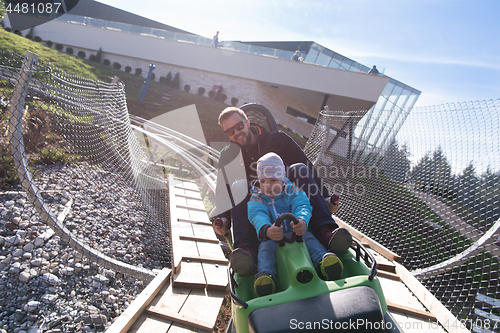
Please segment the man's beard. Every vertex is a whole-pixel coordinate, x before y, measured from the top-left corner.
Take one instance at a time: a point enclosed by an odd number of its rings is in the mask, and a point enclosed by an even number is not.
[[[236,144],[242,148],[248,148],[250,144],[252,137],[253,133],[252,135],[251,130],[250,130],[244,135],[245,141],[241,144],[236,141],[231,141]]]

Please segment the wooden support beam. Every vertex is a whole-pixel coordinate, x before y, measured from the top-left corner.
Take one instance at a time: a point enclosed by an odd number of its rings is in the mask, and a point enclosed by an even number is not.
[[[203,199],[199,197],[191,196],[183,194],[176,193],[175,196],[177,197],[181,197],[194,200],[203,201]]]
[[[177,220],[180,222],[185,222],[189,223],[205,225],[210,226],[212,226],[212,224],[211,222],[194,220],[190,219],[178,218]]]
[[[408,288],[430,312],[434,314],[436,318],[445,328],[449,333],[464,333],[469,332],[447,308],[428,290],[402,265],[395,263],[397,273]]]
[[[175,188],[191,191],[199,193],[199,190],[192,188],[186,187],[179,185],[175,185],[174,188]]]
[[[221,242],[217,239],[215,239],[203,237],[194,236],[180,235],[179,239],[180,238],[182,240],[187,240],[204,242],[218,244]]]
[[[386,278],[391,279],[396,281],[400,281],[401,280],[399,276],[397,274],[384,271],[381,271],[377,270],[377,276]]]
[[[392,264],[381,263],[377,262],[377,270],[385,271],[386,272],[395,273],[396,271],[395,266]]]
[[[416,309],[406,306],[389,302],[388,300],[387,303],[387,307],[389,311],[404,313],[409,315],[412,316],[426,320],[429,320],[435,322],[436,318],[432,313]]]
[[[351,234],[354,237],[359,240],[362,244],[367,243],[371,249],[375,250],[378,253],[391,261],[395,261],[400,262],[401,258],[400,256],[385,247],[357,230],[348,224],[344,222],[337,217],[333,216],[334,219],[340,227],[347,229]]]
[[[182,208],[192,210],[204,212],[206,212],[206,209],[203,207],[197,207],[186,205],[181,205],[177,204],[176,207],[178,208]]]
[[[127,308],[113,323],[106,331],[108,333],[122,333],[127,332],[143,312],[153,299],[169,280],[171,275],[171,269],[163,268],[159,273]]]
[[[150,314],[152,314],[161,318],[174,321],[175,322],[187,325],[196,327],[196,328],[205,330],[212,331],[214,326],[210,323],[203,321],[199,320],[193,316],[189,316],[183,315],[176,313],[165,313],[158,311],[156,311],[154,307],[152,307],[146,310]]]
[[[195,257],[183,256],[182,261],[189,262],[195,262],[210,263],[215,264],[226,265],[228,264],[228,260],[226,259],[210,258],[206,257]]]

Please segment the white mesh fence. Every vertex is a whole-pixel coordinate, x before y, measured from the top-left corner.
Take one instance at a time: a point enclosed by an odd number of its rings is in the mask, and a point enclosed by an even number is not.
[[[499,287],[500,221],[500,99],[488,101],[452,104],[412,109],[401,129],[397,123],[392,127],[387,123],[375,124],[396,139],[389,144],[381,147],[369,141],[360,142],[356,137],[356,125],[367,112],[344,112],[322,111],[305,149],[307,155],[315,164],[330,190],[341,196],[341,208],[337,214],[342,219],[401,256],[403,265],[412,271],[435,296],[460,319],[466,322],[469,329],[481,330],[480,323],[491,322],[490,331],[500,330],[500,291]]]
[[[123,84],[98,82],[73,76],[36,60],[37,56],[28,52],[26,57],[0,53],[0,129],[2,133],[0,144],[0,328],[10,332],[36,327],[42,331],[82,331],[87,325],[92,330],[102,330],[125,309],[133,298],[155,274],[155,270],[170,266],[170,240],[167,186],[163,170],[153,167],[131,128],[127,109]]]

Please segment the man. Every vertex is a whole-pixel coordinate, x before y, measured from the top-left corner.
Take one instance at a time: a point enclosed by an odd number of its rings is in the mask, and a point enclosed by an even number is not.
[[[242,275],[253,275],[256,271],[255,264],[259,242],[255,230],[248,220],[247,203],[250,197],[248,190],[249,186],[257,179],[256,165],[259,158],[269,152],[273,152],[279,155],[287,168],[287,177],[306,193],[314,210],[309,225],[311,231],[324,247],[338,255],[345,254],[352,242],[352,238],[347,230],[338,227],[331,215],[339,207],[332,204],[328,191],[323,185],[312,164],[307,158],[299,146],[289,136],[282,132],[268,132],[264,129],[256,126],[251,126],[245,114],[241,109],[234,107],[228,107],[222,111],[219,117],[219,124],[232,142],[221,151],[216,192],[216,205],[218,217],[222,220],[222,225],[214,223],[214,231],[221,235],[225,235],[233,225],[234,250],[231,254],[230,261],[235,272]]]
[[[300,52],[299,50],[296,50],[294,54],[291,58],[291,60],[293,60],[299,62]]]
[[[219,32],[220,31],[217,31],[213,38],[213,47],[218,48],[220,46],[218,38]]]
[[[379,72],[375,65],[369,70],[370,71],[366,74],[375,75],[379,75]]]

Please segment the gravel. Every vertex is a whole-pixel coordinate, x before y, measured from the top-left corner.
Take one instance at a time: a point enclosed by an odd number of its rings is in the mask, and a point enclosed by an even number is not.
[[[122,313],[145,286],[146,282],[102,267],[76,252],[49,228],[40,217],[24,192],[0,192],[0,332],[102,332]],[[168,243],[160,232],[148,232],[154,229],[165,230],[151,223],[137,191],[124,180],[122,175],[89,166],[85,164],[36,167],[33,171],[35,182],[41,193],[45,203],[55,216],[64,216],[63,224],[70,230],[73,237],[110,257],[135,266],[153,270],[168,266],[169,250],[158,251],[155,244]]]

